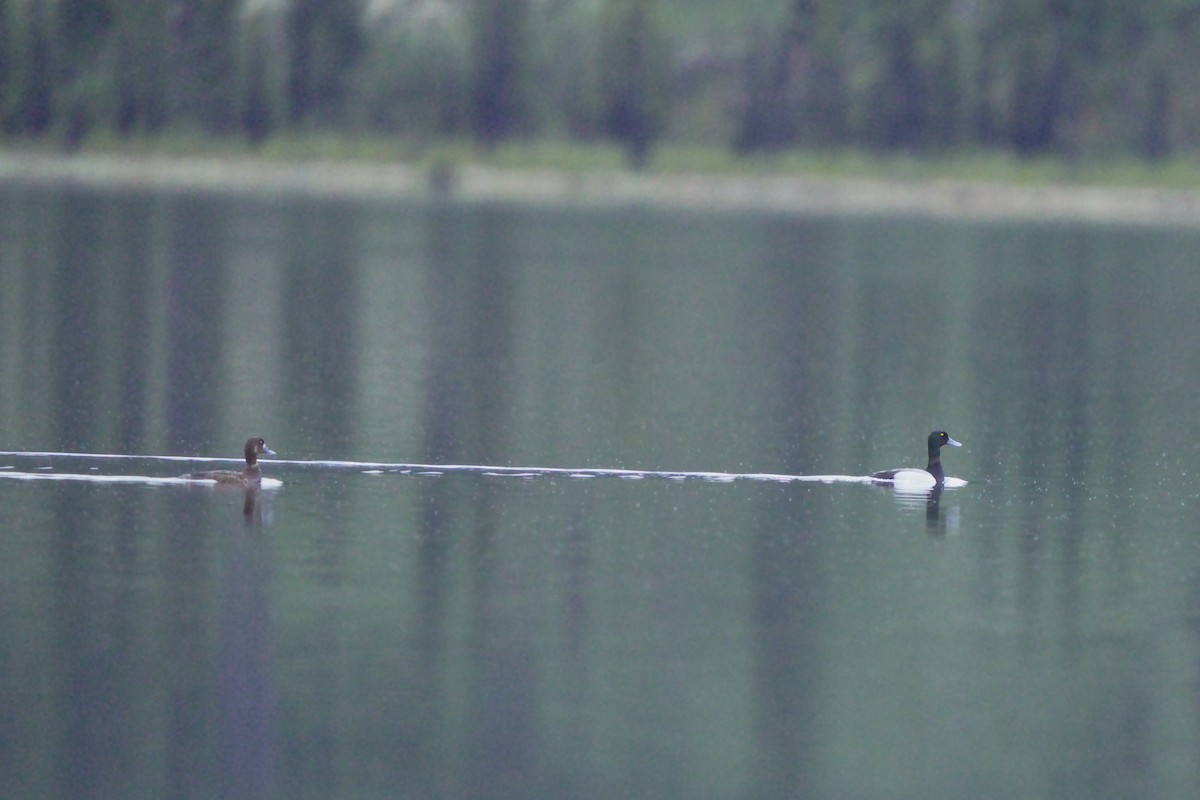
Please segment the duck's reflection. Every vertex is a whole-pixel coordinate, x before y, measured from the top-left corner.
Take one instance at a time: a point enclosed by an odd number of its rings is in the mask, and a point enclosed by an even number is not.
[[[243,514],[248,522],[261,522],[261,515],[258,505],[258,497],[259,491],[257,487],[248,487],[245,491],[243,510]]]
[[[943,515],[940,503],[944,487],[938,484],[929,492],[925,504],[925,521],[927,534],[938,536],[944,536],[947,532],[947,517]]]
[[[273,556],[270,538],[254,535],[226,536],[221,584],[219,647],[214,675],[216,699],[214,723],[218,732],[214,775],[217,796],[250,800],[275,796],[279,731],[274,619],[271,586]],[[262,521],[257,489],[247,489],[245,503],[251,513],[245,519]]]
[[[932,536],[943,536],[957,533],[959,518],[956,506],[943,509],[941,503],[944,486],[938,485],[926,490],[912,491],[894,490],[894,497],[901,506],[915,510],[924,509],[926,533]]]
[[[248,527],[259,528],[270,522],[270,500],[263,492],[260,486],[253,485],[245,488],[243,510],[244,521]]]

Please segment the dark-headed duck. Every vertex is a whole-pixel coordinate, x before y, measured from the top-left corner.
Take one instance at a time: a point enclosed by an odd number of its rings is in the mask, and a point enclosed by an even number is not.
[[[257,459],[259,454],[275,455],[274,451],[269,448],[262,437],[252,437],[247,440],[244,447],[244,455],[246,463],[245,469],[240,472],[232,470],[215,470],[191,473],[181,476],[187,479],[215,481],[220,484],[243,486],[257,486],[261,481],[261,474]]]
[[[928,476],[932,476],[934,485],[939,486],[943,485],[945,481],[945,476],[940,459],[940,452],[943,445],[958,447],[962,444],[952,438],[944,431],[933,431],[928,438],[928,464],[924,470],[913,468],[904,468],[875,472],[871,476],[874,480],[898,483],[909,481],[915,479],[928,481]]]

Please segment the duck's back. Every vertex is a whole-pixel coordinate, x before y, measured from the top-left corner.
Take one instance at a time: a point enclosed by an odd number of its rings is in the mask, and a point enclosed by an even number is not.
[[[259,469],[256,467],[252,469],[248,467],[243,473],[230,470],[218,470],[197,472],[184,475],[184,479],[214,481],[220,484],[233,485],[249,485],[259,482],[261,478]]]

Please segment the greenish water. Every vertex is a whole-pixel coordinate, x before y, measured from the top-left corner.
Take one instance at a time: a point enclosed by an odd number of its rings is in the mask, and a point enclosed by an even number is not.
[[[268,200],[6,188],[0,192],[0,445],[7,450],[136,455],[134,459],[0,455],[0,797],[82,797],[1192,798],[1200,787],[1200,492],[1196,486],[1200,234],[1190,231],[600,210]],[[328,463],[334,461],[857,475],[922,461],[926,434],[942,427],[966,445],[944,454],[948,474],[972,481],[931,501],[865,485],[412,471]],[[190,468],[157,455],[236,456],[248,435],[262,435],[280,455],[263,470],[284,485],[254,495],[152,481]]]

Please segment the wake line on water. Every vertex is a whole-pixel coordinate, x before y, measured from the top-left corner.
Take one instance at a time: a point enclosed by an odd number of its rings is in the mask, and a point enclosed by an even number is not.
[[[479,474],[488,476],[533,478],[538,477],[555,477],[588,478],[611,477],[632,480],[651,478],[674,480],[700,480],[712,482],[753,481],[760,482],[791,483],[795,482],[876,484],[880,483],[870,476],[830,475],[799,475],[772,473],[747,473],[712,471],[681,471],[598,468],[520,467],[488,465],[433,464],[339,460],[312,460],[260,459],[260,464],[335,469],[354,469],[370,475],[395,474],[412,474],[426,476],[450,474]],[[51,451],[0,451],[0,456],[121,460],[135,459],[174,462],[241,463],[243,459],[218,457],[55,452]],[[966,484],[961,479],[946,478],[947,489]],[[191,483],[196,482],[177,478],[145,479],[146,480]],[[0,470],[0,478],[6,474]]]
[[[178,477],[103,474],[99,473],[64,473],[44,470],[33,472],[16,471],[8,467],[0,467],[0,479],[31,481],[72,481],[109,484],[131,484],[161,486],[173,485],[199,487],[221,485],[215,480]],[[276,489],[282,487],[282,481],[264,476],[256,487],[263,489]]]
[[[339,460],[312,460],[260,459],[260,464],[359,470],[369,474],[395,473],[429,475],[468,473],[498,476],[525,477],[558,476],[583,478],[600,477],[613,477],[629,479],[660,478],[678,480],[694,479],[721,482],[740,480],[770,482],[874,483],[870,476],[824,475],[796,475],[769,473],[742,473],[711,471],[680,471],[595,468],[521,467],[487,465],[433,464]],[[0,451],[0,456],[118,460],[148,460],[174,462],[239,463],[244,459],[217,457],[60,452],[52,451]],[[170,482],[181,479],[161,479]]]
[[[197,481],[176,477],[158,477],[127,475],[110,475],[48,472],[28,472],[1,470],[0,479],[28,480],[71,481],[82,481],[100,483],[125,483],[159,485],[186,485],[199,483]]]

